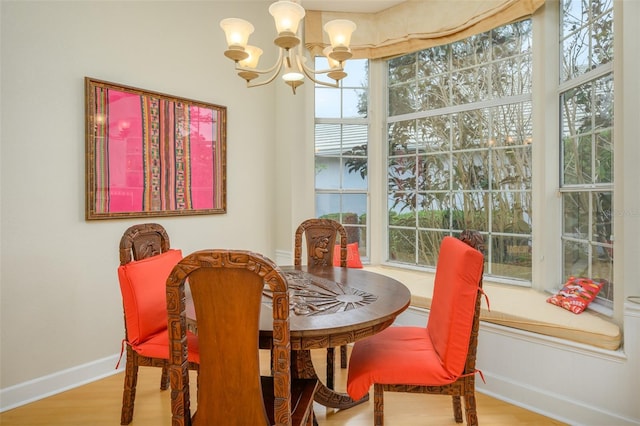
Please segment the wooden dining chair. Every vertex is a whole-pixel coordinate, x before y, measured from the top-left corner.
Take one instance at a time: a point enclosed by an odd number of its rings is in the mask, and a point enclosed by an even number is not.
[[[433,297],[426,327],[397,326],[388,328],[380,333],[355,343],[349,365],[347,384],[347,393],[356,400],[368,393],[372,383],[374,387],[374,425],[383,425],[384,391],[449,395],[453,396],[453,407],[455,422],[462,423],[461,397],[464,398],[467,425],[478,425],[475,397],[475,369],[478,335],[484,259],[482,253],[484,246],[482,236],[474,231],[464,231],[459,239],[447,236],[442,241],[436,268]]]
[[[316,379],[292,379],[291,374],[291,356],[289,325],[289,296],[286,278],[273,262],[259,254],[238,250],[202,250],[185,257],[173,270],[167,281],[166,293],[171,351],[170,365],[172,426],[247,425],[313,425],[313,398],[318,383]],[[200,349],[200,364],[196,411],[191,417],[189,376],[187,368],[185,284],[188,279],[196,319]],[[273,354],[272,376],[260,376],[259,344],[260,312],[264,306],[262,300],[265,283],[272,290]]]
[[[302,262],[303,244],[302,246],[303,235],[306,242],[307,265],[312,266],[333,266],[334,247],[338,236],[340,237],[340,267],[347,267],[347,234],[345,229],[339,222],[329,219],[311,218],[304,221],[297,228],[294,241],[294,266],[301,266]],[[335,356],[333,347],[327,348],[326,367],[326,386],[332,390],[334,387],[334,370]],[[341,368],[347,368],[347,346],[343,344],[340,348],[340,362]]]
[[[120,242],[120,263],[118,274],[123,302],[125,325],[125,337],[122,344],[126,347],[126,360],[121,421],[122,426],[132,422],[139,366],[161,367],[160,390],[166,390],[169,384],[168,367],[169,347],[166,306],[166,279],[173,268],[182,257],[181,250],[171,250],[169,237],[166,231],[160,224],[146,223],[129,227],[122,236]],[[189,368],[197,369],[198,350],[197,345],[197,337],[189,333]]]

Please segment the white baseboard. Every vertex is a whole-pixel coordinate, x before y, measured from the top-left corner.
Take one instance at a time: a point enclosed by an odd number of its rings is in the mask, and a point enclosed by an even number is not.
[[[525,383],[518,382],[483,371],[487,384],[483,383],[482,380],[476,379],[476,387],[477,391],[508,403],[571,425],[588,425],[635,426],[639,424],[636,420],[624,418],[615,413],[607,412],[598,407],[588,406],[581,402],[568,398],[564,395],[552,392],[547,389],[540,389],[529,386]]]
[[[107,357],[41,377],[9,387],[0,390],[0,413],[62,392],[100,379],[120,372],[124,370],[125,362],[125,356],[123,356],[119,369],[115,369],[120,354],[117,354]]]

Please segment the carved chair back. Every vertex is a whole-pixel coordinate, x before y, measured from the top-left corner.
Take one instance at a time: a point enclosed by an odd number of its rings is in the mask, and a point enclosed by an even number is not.
[[[120,241],[120,264],[123,265],[135,260],[145,259],[165,252],[170,249],[170,239],[164,227],[156,223],[147,223],[130,226],[124,233]]]
[[[330,219],[319,219],[313,218],[306,220],[299,225],[295,234],[295,240],[294,265],[298,266],[302,265],[302,239],[304,235],[306,241],[307,257],[307,264],[311,266],[333,266],[333,260],[334,248],[338,235],[340,238],[340,267],[347,267],[347,234],[344,227],[338,222]]]
[[[185,257],[174,269],[167,281],[167,302],[169,319],[170,361],[173,425],[250,425],[268,424],[289,425],[292,421],[292,411],[297,401],[292,402],[289,329],[289,297],[286,279],[274,263],[262,255],[240,250],[202,250]],[[185,338],[186,334],[185,283],[188,280],[197,320],[200,355],[200,364],[198,385],[197,410],[191,418],[189,398],[189,380],[186,364]],[[264,379],[260,375],[259,352],[259,328],[263,291],[265,284],[272,289],[273,341],[273,374],[269,381],[271,388],[265,391]],[[314,381],[306,402],[308,406],[306,423],[310,423],[313,391],[318,382]],[[269,407],[263,398],[271,392],[273,403]]]

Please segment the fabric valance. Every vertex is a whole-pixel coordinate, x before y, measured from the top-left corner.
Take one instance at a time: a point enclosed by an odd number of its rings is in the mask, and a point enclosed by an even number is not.
[[[351,49],[355,58],[379,59],[392,57],[459,40],[518,20],[531,15],[544,4],[545,0],[408,0],[395,6],[376,13],[353,13],[318,11],[308,10],[305,19],[305,44],[313,56],[321,56],[323,48],[330,43],[322,28],[325,23],[334,19],[350,19],[358,26],[351,39]]]

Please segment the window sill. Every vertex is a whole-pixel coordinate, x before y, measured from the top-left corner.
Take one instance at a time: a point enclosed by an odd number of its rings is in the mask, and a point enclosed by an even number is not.
[[[548,295],[528,288],[501,285],[484,282],[483,289],[489,300],[489,308],[485,298],[483,298],[481,320],[488,322],[576,342],[614,351],[618,349],[622,342],[622,334],[619,326],[604,315],[589,310],[577,315],[546,302]],[[408,287],[412,295],[411,306],[429,309],[433,290],[433,273],[383,266],[365,266],[366,270],[389,276],[398,280]]]

